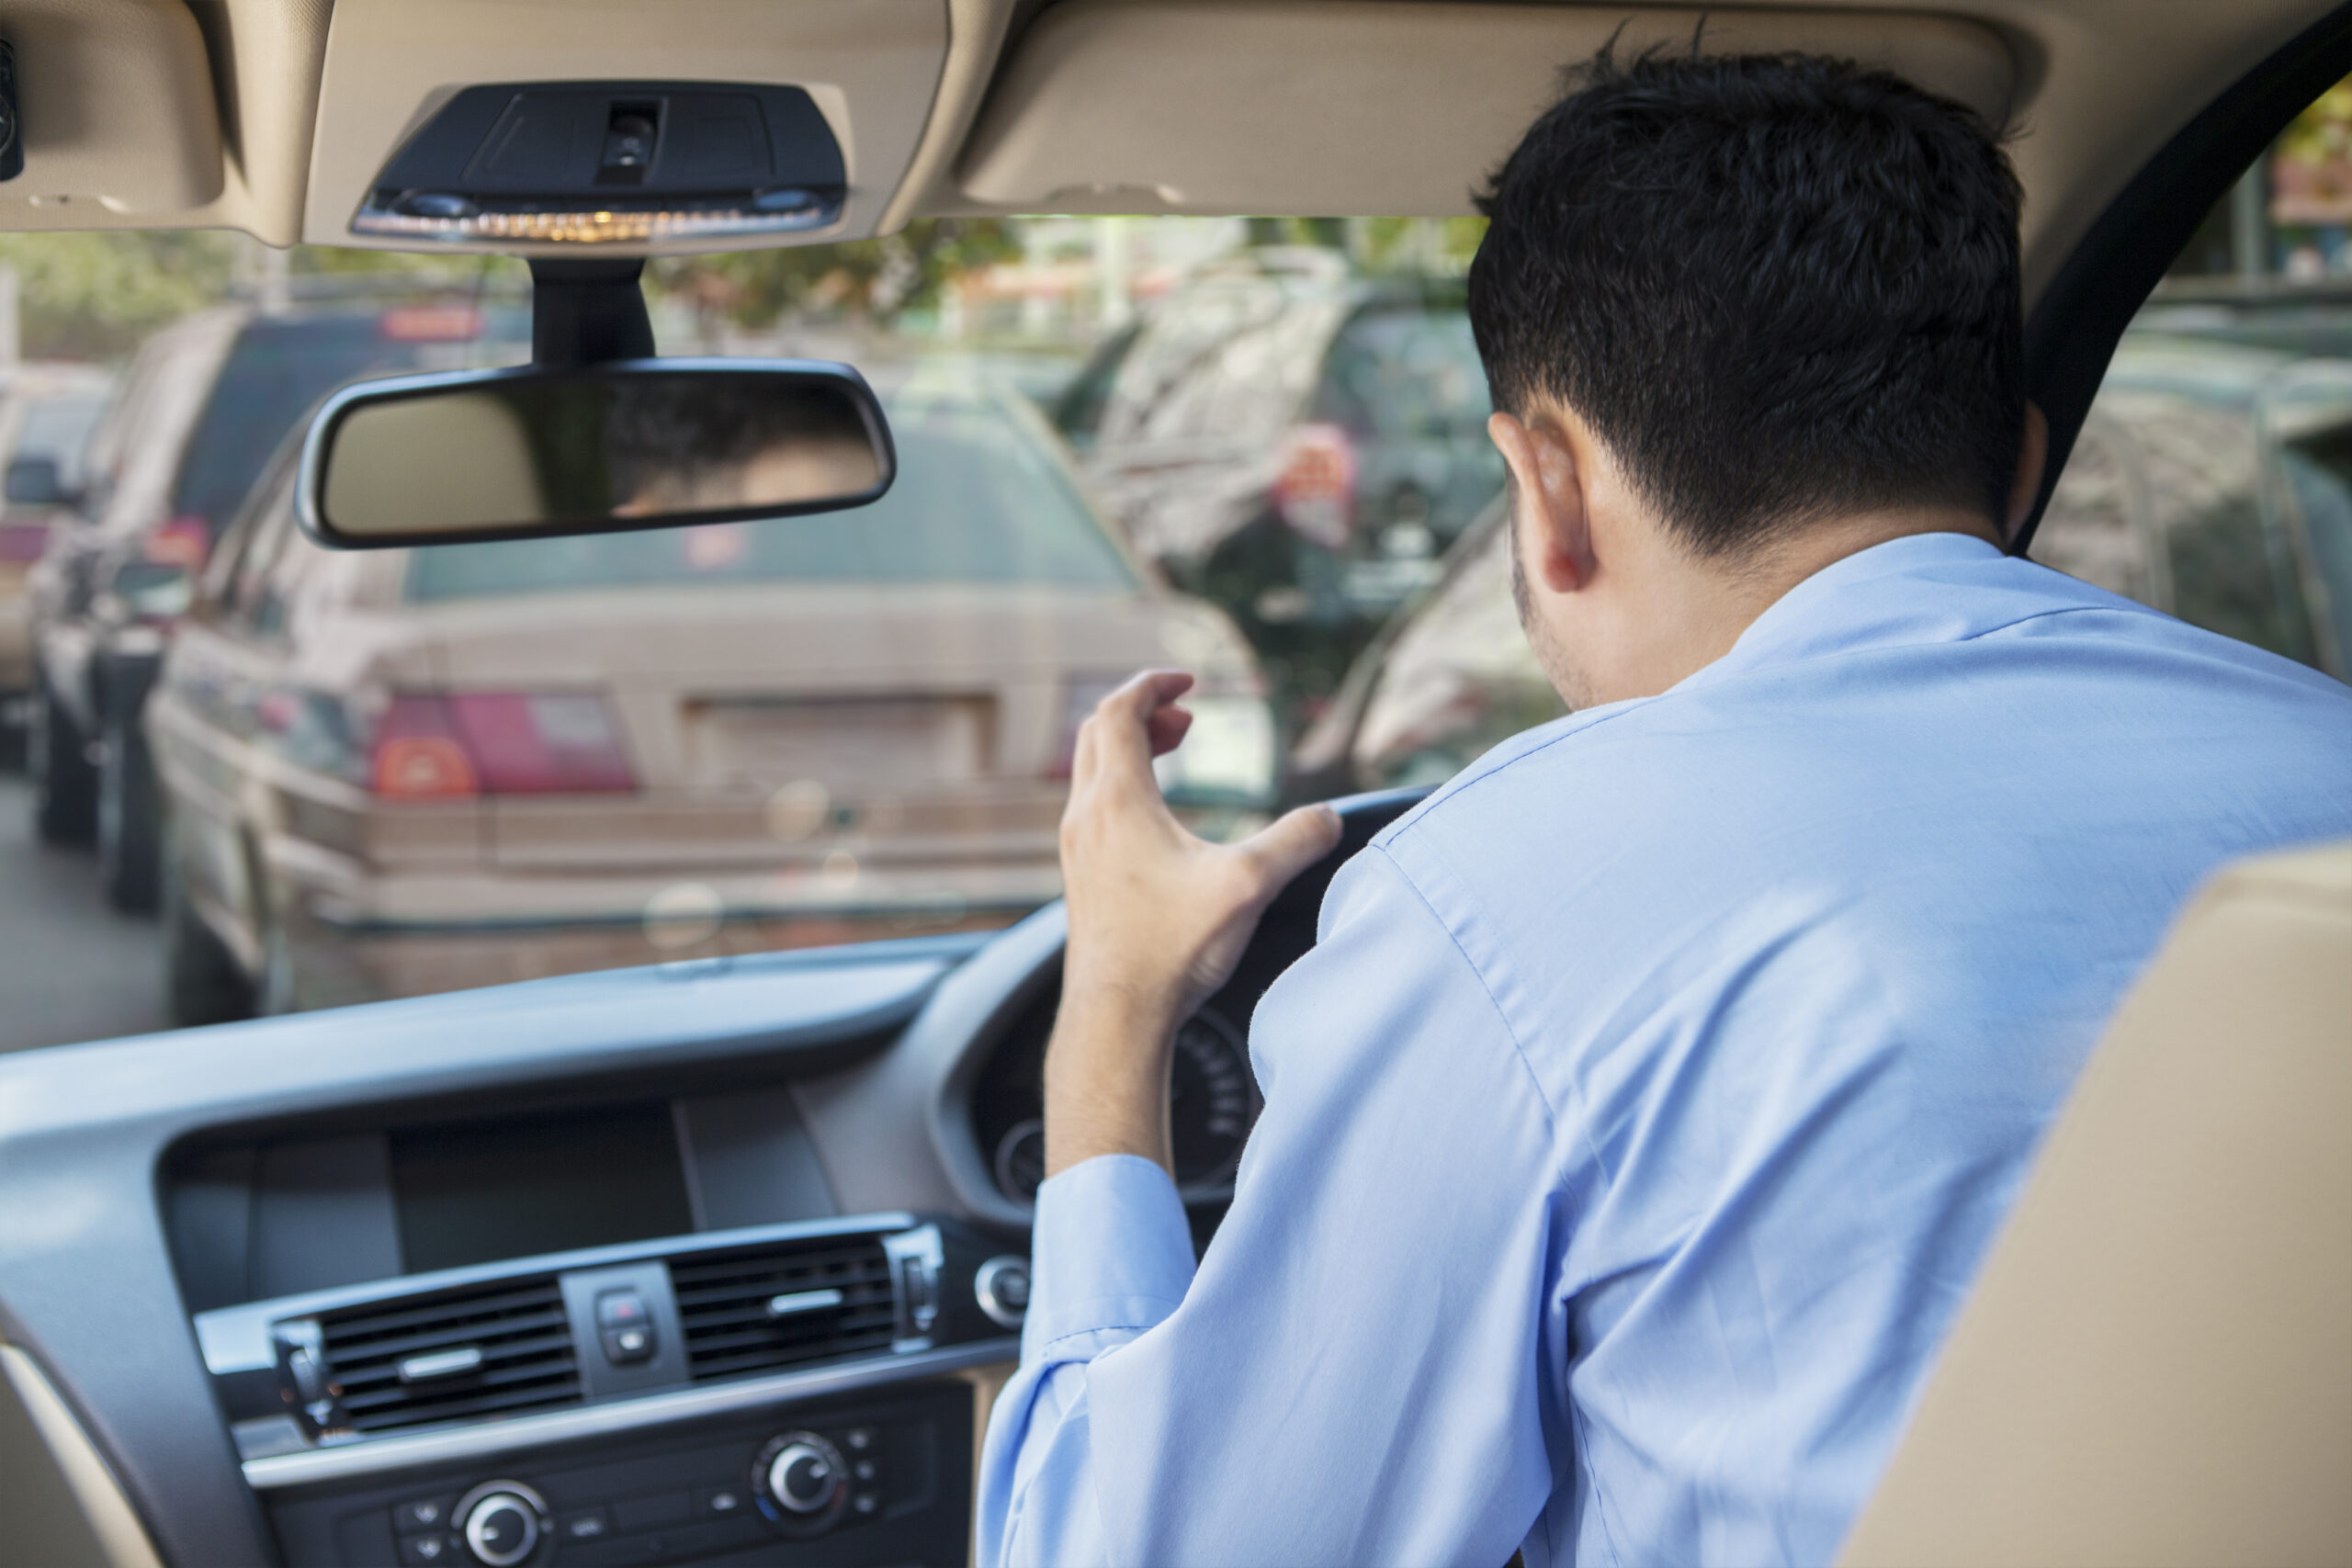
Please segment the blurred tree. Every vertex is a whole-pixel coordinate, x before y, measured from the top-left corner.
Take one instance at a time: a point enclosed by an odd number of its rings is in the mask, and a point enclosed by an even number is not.
[[[1333,249],[1348,249],[1347,220],[1339,218],[1253,217],[1247,220],[1247,244],[1253,246],[1297,245]]]
[[[1459,217],[1442,219],[1383,217],[1362,220],[1355,226],[1355,254],[1359,264],[1370,272],[1465,273],[1488,225],[1483,217]]]
[[[260,293],[265,249],[243,235],[220,231],[20,232],[0,235],[0,263],[18,273],[21,349],[26,357],[106,360],[128,355],[146,334],[181,317],[233,295]],[[284,269],[289,276],[382,275],[406,287],[479,288],[485,283],[520,283],[524,264],[508,257],[379,252],[302,246],[288,253]]]
[[[0,263],[18,273],[22,353],[32,358],[108,359],[126,354],[150,331],[224,297],[232,282],[241,239],[219,231],[140,231],[23,232],[0,235]]]
[[[957,276],[1019,255],[1022,248],[1011,223],[997,219],[943,219],[915,220],[899,233],[872,241],[655,259],[648,267],[649,281],[655,290],[686,300],[707,324],[721,321],[750,329],[771,326],[787,314],[862,316],[887,327],[907,312],[935,306],[944,287]]]

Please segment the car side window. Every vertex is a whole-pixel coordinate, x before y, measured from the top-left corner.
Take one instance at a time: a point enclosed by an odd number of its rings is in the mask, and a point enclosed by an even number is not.
[[[2336,669],[2352,664],[2352,424],[2344,423],[2289,441],[2282,460],[2290,492],[2290,502],[2297,510],[2311,566],[2308,595]]]
[[[2033,543],[2036,560],[2218,633],[2309,664],[2320,660],[2276,473],[2276,442],[2267,434],[2261,404],[2278,357],[2240,348],[2144,336],[2127,339],[2089,414]]]
[[[2259,432],[2246,412],[2204,406],[2182,398],[2159,395],[2138,402],[2143,417],[2139,433],[2174,599],[2171,611],[2185,621],[2302,662],[2314,658],[2311,631],[2276,520],[2265,516]]]
[[[2144,458],[2122,422],[2095,404],[2051,499],[2035,538],[2033,557],[2047,566],[2159,610],[2172,610],[2173,597],[2168,559],[2155,531]]]
[[[1502,739],[1566,712],[1521,627],[1510,588],[1510,529],[1498,507],[1465,534],[1449,565],[1448,574],[1399,632],[1382,668],[1355,737],[1351,761],[1362,788],[1440,784]]]
[[[266,502],[255,510],[246,526],[239,531],[244,546],[229,572],[220,605],[226,623],[259,637],[274,637],[283,630],[284,599],[274,590],[275,568],[295,531],[293,517],[294,470],[289,467],[277,480]]]

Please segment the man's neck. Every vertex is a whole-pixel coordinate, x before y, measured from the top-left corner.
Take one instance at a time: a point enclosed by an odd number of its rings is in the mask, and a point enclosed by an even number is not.
[[[2001,543],[1990,520],[1960,508],[1914,508],[1860,513],[1796,527],[1753,551],[1725,559],[1699,558],[1662,533],[1637,555],[1621,582],[1621,636],[1604,667],[1589,671],[1578,706],[1660,694],[1726,654],[1752,623],[1794,587],[1836,562],[1896,538],[1946,532]]]

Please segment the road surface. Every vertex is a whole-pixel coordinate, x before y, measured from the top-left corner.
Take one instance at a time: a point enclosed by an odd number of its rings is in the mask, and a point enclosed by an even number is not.
[[[0,775],[0,1052],[135,1033],[168,1027],[162,1008],[157,928],[153,919],[124,916],[106,907],[89,852],[56,850],[40,844],[32,833],[30,793],[21,774]]]

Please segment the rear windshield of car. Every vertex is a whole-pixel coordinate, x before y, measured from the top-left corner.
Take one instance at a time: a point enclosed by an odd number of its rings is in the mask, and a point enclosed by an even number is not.
[[[581,537],[422,547],[412,552],[406,596],[417,602],[646,585],[721,584],[754,581],[1017,584],[1106,591],[1132,590],[1136,581],[1125,559],[1046,449],[1008,413],[980,402],[912,396],[896,399],[889,414],[900,468],[886,497],[862,509],[806,516]]]
[[[396,308],[390,311],[256,321],[240,333],[185,449],[172,495],[173,515],[200,517],[215,537],[231,518],[285,434],[316,401],[341,384],[363,377],[521,358],[523,340],[504,311],[484,311],[481,325],[492,337],[480,344],[402,326],[436,311]]]

